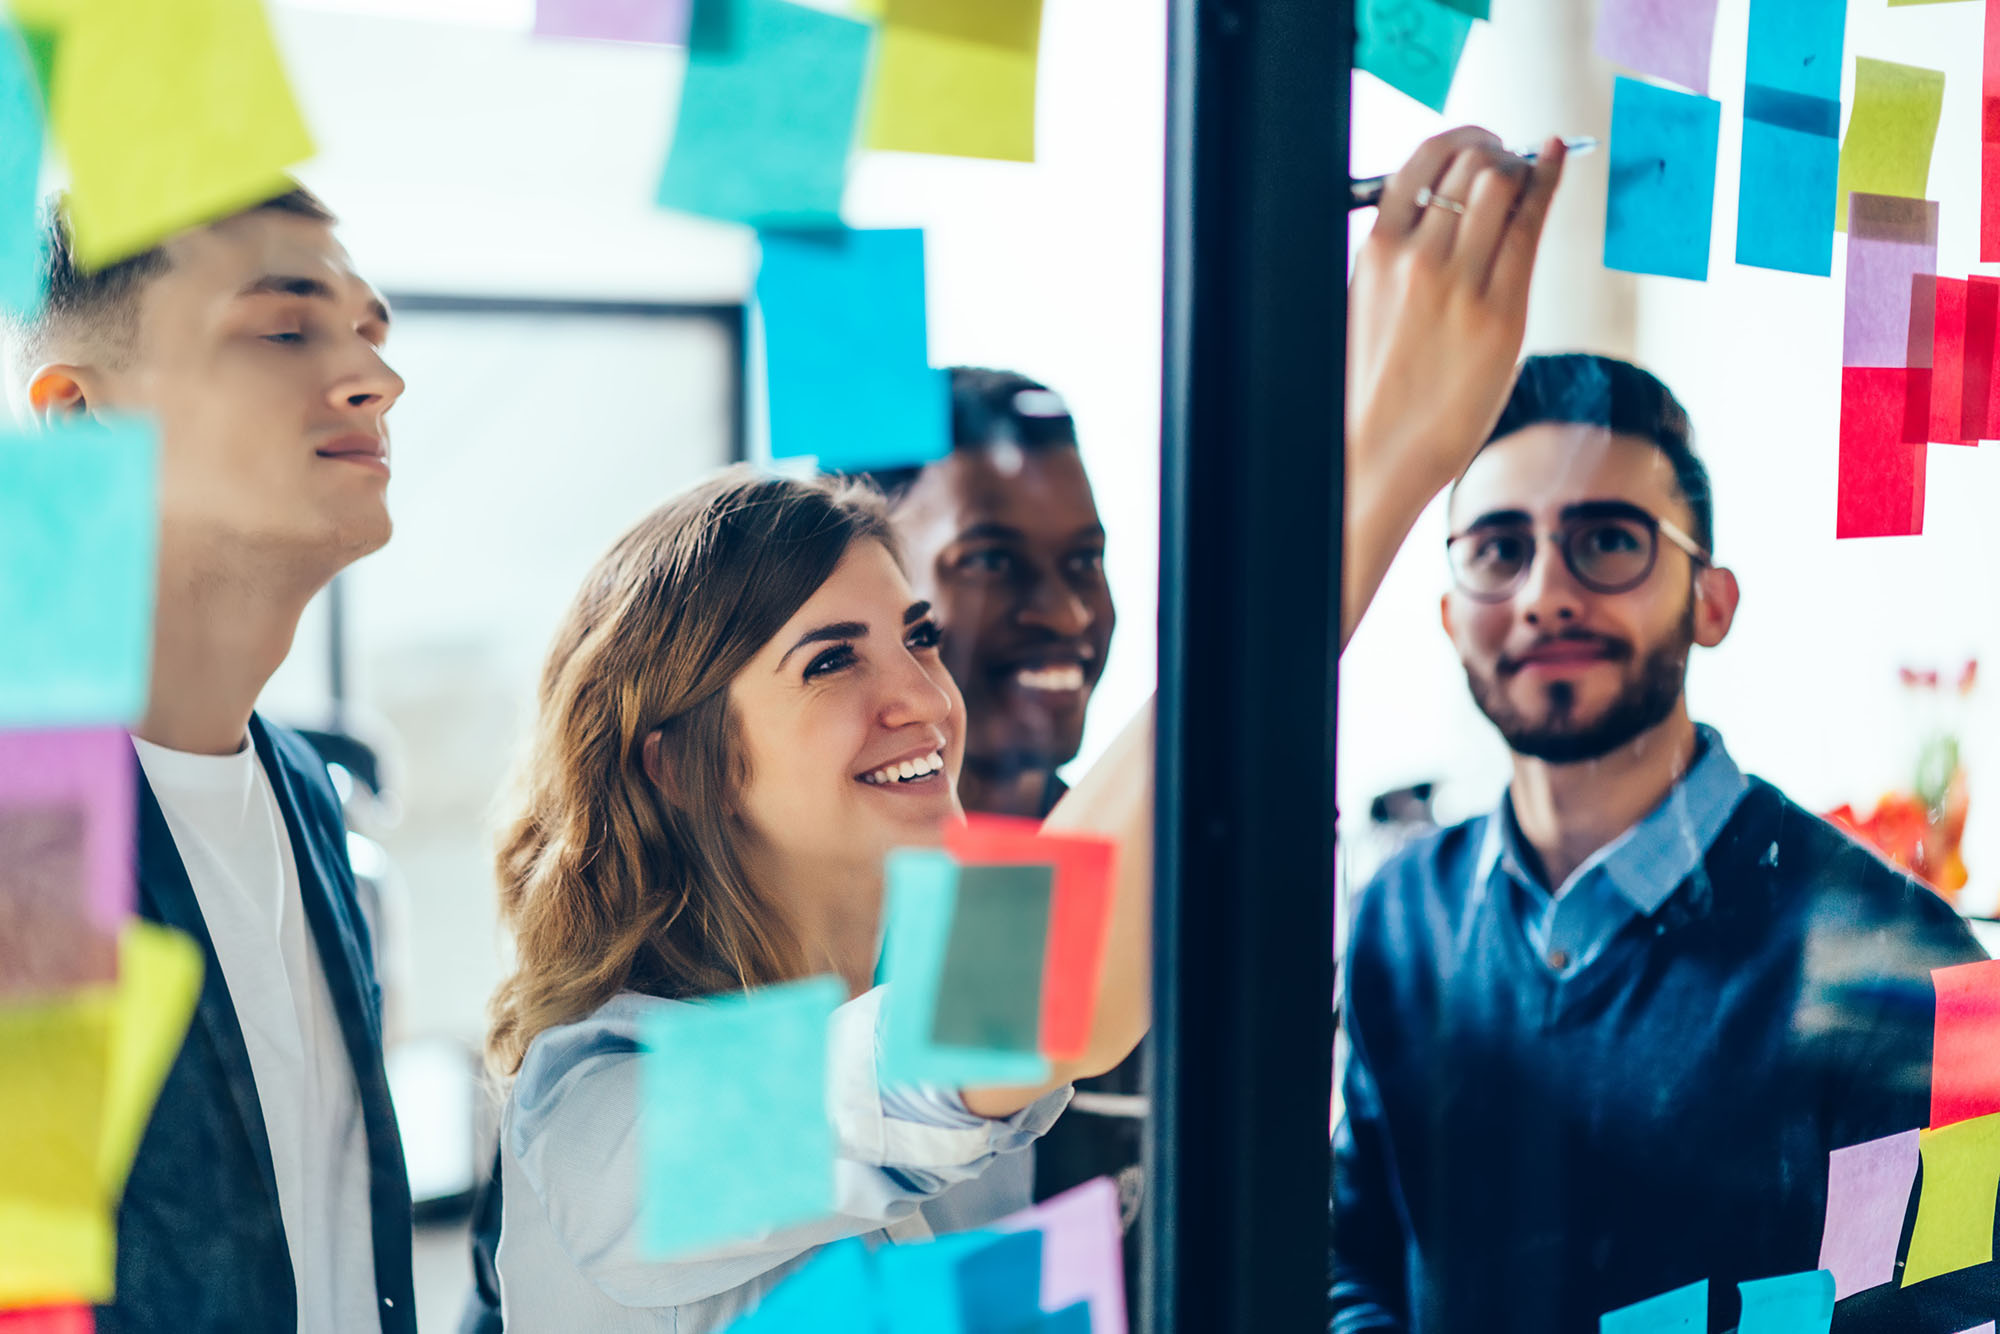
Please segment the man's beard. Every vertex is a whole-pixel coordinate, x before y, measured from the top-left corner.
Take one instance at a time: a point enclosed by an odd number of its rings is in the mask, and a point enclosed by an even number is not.
[[[1687,662],[1694,638],[1693,598],[1676,632],[1646,655],[1605,710],[1594,720],[1575,719],[1576,686],[1567,680],[1550,681],[1545,688],[1546,715],[1533,721],[1510,703],[1500,673],[1484,676],[1467,665],[1467,681],[1475,701],[1515,754],[1564,766],[1598,759],[1622,747],[1661,723],[1672,713],[1683,693]],[[1630,646],[1620,641],[1601,640],[1619,661],[1633,656]]]

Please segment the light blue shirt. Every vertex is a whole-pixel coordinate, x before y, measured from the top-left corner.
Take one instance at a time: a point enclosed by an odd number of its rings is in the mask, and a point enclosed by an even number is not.
[[[1698,725],[1695,762],[1650,814],[1585,860],[1553,894],[1534,872],[1508,796],[1503,798],[1488,830],[1475,875],[1496,908],[1515,917],[1533,952],[1556,977],[1567,980],[1587,967],[1631,920],[1654,915],[1684,880],[1701,873],[1708,849],[1733,814],[1749,786],[1714,729]]]

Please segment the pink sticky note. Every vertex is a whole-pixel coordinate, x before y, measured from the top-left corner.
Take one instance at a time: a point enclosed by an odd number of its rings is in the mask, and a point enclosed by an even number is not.
[[[69,730],[0,732],[0,807],[41,808],[80,806],[88,823],[85,850],[85,904],[92,923],[115,932],[132,910],[135,808],[134,771],[137,761],[126,733],[118,727]]]
[[[646,43],[684,45],[687,39],[691,0],[537,0],[533,31],[538,35],[589,38]]]
[[[1978,444],[1978,436],[1967,438],[1964,432],[1964,400],[1967,387],[1967,357],[1969,284],[1965,279],[1935,278],[1932,371],[1928,441],[1943,444]]]
[[[1836,1300],[1893,1281],[1901,1237],[1920,1158],[1919,1130],[1913,1130],[1833,1151],[1830,1156],[1827,1209],[1819,1266],[1835,1275]]]
[[[0,1334],[93,1334],[95,1323],[92,1309],[84,1306],[63,1306],[0,1310]]]
[[[1036,1229],[1044,1234],[1041,1308],[1052,1313],[1082,1301],[1089,1304],[1091,1334],[1128,1334],[1122,1263],[1122,1227],[1118,1190],[1111,1178],[1097,1178],[993,1224],[996,1230],[1010,1233]]]
[[[1698,93],[1707,94],[1718,0],[1603,0],[1596,30],[1596,52],[1613,63],[1674,82]]]
[[[132,911],[134,846],[134,754],[121,728],[72,731],[0,732],[0,996],[48,994],[116,977],[117,929]]]
[[[1935,202],[1856,193],[1850,196],[1849,228],[1842,365],[1850,367],[1895,368],[1929,368],[1932,364],[1935,286],[1919,280],[1936,275],[1938,206]]]
[[[1931,1127],[1936,1128],[2000,1112],[2000,960],[1987,960],[1932,970],[1937,995],[1931,1105]]]

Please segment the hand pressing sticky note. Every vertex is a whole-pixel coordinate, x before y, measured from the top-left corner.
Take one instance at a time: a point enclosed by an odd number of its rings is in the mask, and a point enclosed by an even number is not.
[[[665,207],[759,227],[837,227],[872,33],[867,23],[780,0],[700,0],[694,16],[690,51],[672,143],[658,191],[658,203]]]
[[[1713,100],[1619,77],[1614,86],[1604,261],[1607,268],[1699,280],[1707,278],[1721,105]]]
[[[1934,1026],[1931,1126],[1937,1129],[2000,1112],[2000,960],[1988,960],[1932,970],[1932,977],[1937,997]]]
[[[1926,195],[1932,154],[1943,101],[1945,74],[1940,71],[1857,57],[1853,107],[1840,158],[1835,219],[1845,229],[1849,194],[1856,192],[1919,199]]]
[[[1462,9],[1431,0],[1359,0],[1357,7],[1358,36],[1354,64],[1436,111],[1443,112],[1473,21]]]
[[[1676,83],[1697,93],[1707,93],[1718,0],[1601,0],[1596,31],[1596,52],[1608,61]]]
[[[1739,1283],[1742,1312],[1737,1334],[1829,1334],[1835,1304],[1835,1277],[1825,1269]]]
[[[884,0],[871,88],[866,146],[879,149],[1025,162],[1034,161],[1036,89],[1042,0]]]
[[[837,978],[820,977],[697,1002],[660,1004],[642,1023],[639,1124],[644,1168],[639,1213],[640,1239],[646,1254],[663,1259],[820,1218],[833,1210],[835,1143],[827,1105],[829,1023],[846,990]]]
[[[1688,1285],[1605,1314],[1600,1317],[1599,1334],[1704,1334],[1707,1328],[1709,1280],[1704,1279]]]
[[[1088,1334],[1127,1334],[1127,1322],[1122,1251],[1122,1219],[1117,1185],[1109,1178],[1100,1177],[1001,1220],[995,1227],[1004,1231],[1034,1229],[1044,1234],[1040,1299],[1044,1311],[1068,1311],[1080,1304],[1089,1316],[1082,1328]]]
[[[315,151],[291,92],[260,0],[90,0],[69,10],[57,34],[48,120],[71,171],[70,205],[78,260],[88,268],[102,267],[151,247],[167,237],[282,193],[292,186],[286,171]]]
[[[1830,1154],[1826,1214],[1819,1259],[1819,1267],[1833,1275],[1836,1301],[1887,1283],[1894,1279],[1897,1254],[1919,1163],[1919,1131],[1913,1130],[1835,1150]]]
[[[44,135],[43,110],[39,83],[24,35],[6,22],[4,6],[0,6],[0,314],[24,319],[39,310],[44,294],[45,275],[40,236],[38,197]]]
[[[136,423],[106,425],[93,421],[25,436],[0,432],[0,626],[6,627],[6,649],[0,653],[0,728],[92,725],[135,721],[145,705],[152,636],[157,518],[157,446],[153,428]]]
[[[1922,1175],[1918,1208],[1901,1282],[1904,1287],[1992,1260],[1997,1201],[2000,1197],[2000,1113],[1921,1132]]]

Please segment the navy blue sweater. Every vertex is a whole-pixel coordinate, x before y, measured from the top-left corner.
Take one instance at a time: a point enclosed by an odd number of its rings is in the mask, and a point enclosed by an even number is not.
[[[1331,1329],[1458,1334],[1595,1334],[1601,1313],[1705,1277],[1711,1280],[1711,1330],[1730,1330],[1738,1319],[1737,1281],[1816,1269],[1823,1225],[1830,1150],[1927,1124],[1934,997],[1928,970],[1986,957],[1951,907],[1767,785],[1755,780],[1702,863],[1651,918],[1637,917],[1578,975],[1561,983],[1533,954],[1515,923],[1468,894],[1488,817],[1447,831],[1400,854],[1360,898],[1346,972],[1347,1112],[1335,1145]],[[1990,1264],[1901,1289],[1891,1284],[1839,1302],[1834,1331],[1952,1334],[2000,1314],[2000,1266]]]

